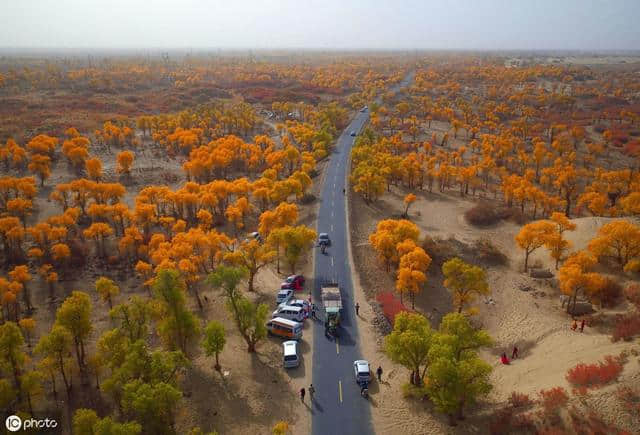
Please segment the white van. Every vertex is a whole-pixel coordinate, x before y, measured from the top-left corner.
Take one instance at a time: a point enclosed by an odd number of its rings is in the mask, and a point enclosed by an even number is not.
[[[285,368],[289,368],[298,367],[300,363],[300,360],[297,351],[297,341],[285,341],[283,344],[283,364]]]
[[[301,307],[285,305],[280,305],[272,314],[272,318],[279,317],[291,320],[298,322],[303,322],[305,318],[305,310]]]
[[[302,324],[291,320],[278,317],[276,317],[267,322],[266,325],[268,331],[270,335],[275,335],[292,340],[296,340],[302,338]]]

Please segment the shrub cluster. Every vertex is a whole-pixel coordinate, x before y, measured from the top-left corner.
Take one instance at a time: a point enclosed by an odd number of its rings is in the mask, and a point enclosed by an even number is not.
[[[621,372],[623,367],[620,359],[610,355],[605,357],[604,362],[600,362],[595,364],[587,364],[581,363],[569,370],[566,377],[568,382],[576,387],[595,388],[602,386],[617,379]]]
[[[633,304],[640,310],[640,284],[633,283],[635,284],[629,284],[624,290],[624,294],[627,300]]]
[[[542,405],[544,409],[546,414],[552,414],[556,413],[563,407],[568,403],[569,397],[565,389],[561,387],[555,387],[548,390],[541,390],[539,393]]]
[[[505,254],[500,251],[493,243],[487,239],[479,239],[475,241],[473,248],[474,252],[477,259],[482,263],[495,266],[496,265],[503,265],[507,264],[508,260]]]
[[[622,297],[623,290],[620,284],[614,280],[606,277],[604,285],[597,294],[596,298],[603,307],[611,308],[617,305],[620,301]]]
[[[620,340],[629,341],[636,335],[640,334],[640,314],[634,313],[629,314],[625,315],[619,315],[615,322],[612,338],[613,341],[616,342]]]
[[[525,393],[520,393],[513,391],[507,402],[514,408],[524,408],[532,405],[535,402]]]
[[[474,206],[465,212],[465,219],[471,224],[475,226],[488,226],[493,225],[510,216],[507,211],[498,209],[493,205],[486,203],[481,203]]]

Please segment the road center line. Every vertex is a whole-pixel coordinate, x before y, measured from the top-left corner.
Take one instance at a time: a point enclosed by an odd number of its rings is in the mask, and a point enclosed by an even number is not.
[[[337,336],[335,341],[336,345],[336,353],[339,354],[339,344]]]
[[[331,265],[333,268],[334,264],[334,260],[332,256],[331,258]]]
[[[334,228],[332,223],[331,228],[331,232],[333,233],[334,232]]]
[[[341,404],[343,400],[342,397],[342,392],[341,381],[338,381],[339,397],[339,401]]]

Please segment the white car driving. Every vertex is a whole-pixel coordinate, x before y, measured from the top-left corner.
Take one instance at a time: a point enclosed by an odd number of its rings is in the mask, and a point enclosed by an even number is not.
[[[369,362],[365,360],[356,360],[353,364],[354,368],[354,372],[356,381],[359,385],[362,382],[369,382],[371,379],[371,375]]]

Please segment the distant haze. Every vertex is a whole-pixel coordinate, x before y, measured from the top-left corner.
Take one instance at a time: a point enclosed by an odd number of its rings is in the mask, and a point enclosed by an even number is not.
[[[0,47],[14,48],[233,48],[275,49],[280,48],[350,49],[425,49],[543,50],[640,50],[640,0],[469,0],[465,1],[445,0],[433,1],[383,0],[224,0],[2,0],[0,7]]]

